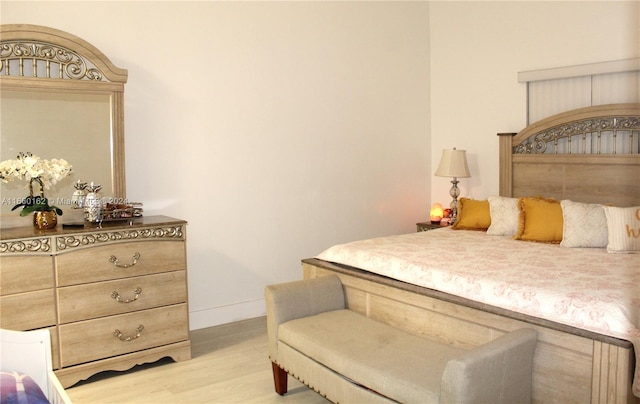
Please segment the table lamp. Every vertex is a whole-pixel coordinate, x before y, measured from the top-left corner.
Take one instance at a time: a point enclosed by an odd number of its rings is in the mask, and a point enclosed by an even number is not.
[[[465,178],[470,177],[466,156],[466,150],[458,150],[455,148],[451,149],[444,149],[441,158],[439,165],[434,175],[442,177],[452,177],[452,186],[449,193],[453,199],[450,205],[452,212],[452,216],[450,224],[454,224],[457,218],[457,201],[460,191],[457,185],[459,182],[456,178]]]

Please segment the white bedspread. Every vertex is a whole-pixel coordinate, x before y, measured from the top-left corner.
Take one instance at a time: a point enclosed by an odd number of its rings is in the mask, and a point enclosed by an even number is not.
[[[579,248],[568,248],[557,245],[513,240],[509,237],[489,236],[485,232],[443,229],[358,241],[334,246],[321,253],[317,258],[358,268],[413,284],[437,290],[517,312],[627,340],[633,343],[637,359],[633,393],[640,396],[640,254],[608,254],[605,249]]]

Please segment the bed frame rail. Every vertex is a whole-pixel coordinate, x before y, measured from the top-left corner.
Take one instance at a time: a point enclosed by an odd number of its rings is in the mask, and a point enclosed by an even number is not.
[[[594,403],[640,404],[640,399],[633,396],[631,389],[633,374],[634,352],[630,342],[592,333],[572,333],[571,327],[550,323],[544,324],[534,318],[482,305],[466,306],[462,299],[452,296],[448,298],[440,292],[408,284],[346,266],[338,265],[315,259],[302,260],[303,279],[334,274],[341,278],[348,308],[374,319],[420,336],[467,349],[480,345],[518,328],[529,327],[537,330],[539,337],[534,360],[533,403]]]

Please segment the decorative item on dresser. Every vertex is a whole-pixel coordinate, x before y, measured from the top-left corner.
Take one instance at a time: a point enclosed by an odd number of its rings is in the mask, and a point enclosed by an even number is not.
[[[91,222],[98,222],[100,218],[101,202],[98,192],[102,189],[101,185],[91,182],[86,188],[88,192],[84,199],[84,206],[85,220]]]
[[[0,239],[0,295],[2,328],[17,330],[49,328],[52,338],[53,369],[63,386],[68,387],[101,371],[110,370],[126,370],[136,365],[168,357],[178,361],[191,359],[188,313],[186,255],[186,222],[163,216],[149,216],[130,222],[115,222],[101,227],[89,226],[79,229],[59,229],[54,232],[42,234],[29,227],[3,229]]]
[[[49,187],[65,177],[72,171],[72,166],[63,159],[43,160],[34,154],[20,152],[15,160],[8,160],[0,162],[0,180],[5,183],[16,179],[28,181],[30,194],[17,202],[12,210],[22,207],[20,216],[25,216],[34,213],[33,222],[35,228],[41,230],[51,229],[57,226],[57,215],[63,215],[62,210],[58,207],[50,204],[44,193],[44,189]],[[39,195],[34,194],[34,182],[39,188]]]

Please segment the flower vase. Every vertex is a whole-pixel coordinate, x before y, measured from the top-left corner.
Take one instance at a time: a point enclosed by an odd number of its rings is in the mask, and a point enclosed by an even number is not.
[[[55,211],[34,211],[33,222],[34,228],[38,230],[46,230],[55,228],[57,224],[57,215]]]
[[[0,178],[4,183],[16,179],[28,181],[29,195],[25,198],[20,200],[11,210],[22,208],[19,215],[25,217],[34,213],[33,221],[35,229],[47,229],[54,228],[57,223],[57,215],[63,215],[62,209],[54,205],[50,205],[48,200],[44,195],[44,189],[55,184],[70,173],[72,168],[70,164],[63,159],[43,160],[33,154],[20,152],[16,160],[8,160],[0,162]],[[34,195],[34,184],[39,187],[39,196]]]
[[[33,222],[34,228],[37,230],[46,230],[55,228],[57,224],[57,215],[55,210],[43,210],[39,211],[34,211]],[[46,200],[44,196],[44,185],[42,181],[39,177],[31,179],[29,183],[30,197],[32,200],[36,200],[36,198],[40,198],[40,200]],[[35,181],[39,186],[39,197],[34,196],[33,185]]]

